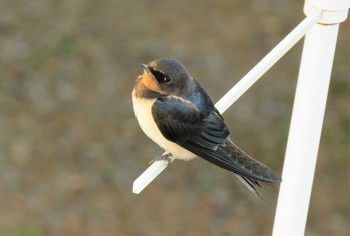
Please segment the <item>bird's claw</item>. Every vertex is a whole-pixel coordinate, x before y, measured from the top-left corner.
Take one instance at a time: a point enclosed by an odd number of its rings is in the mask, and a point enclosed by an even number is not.
[[[165,153],[161,155],[156,157],[149,162],[149,164],[153,164],[154,162],[159,161],[161,160],[169,162],[167,163],[167,167],[172,161],[172,159],[170,157],[173,155],[170,153]]]

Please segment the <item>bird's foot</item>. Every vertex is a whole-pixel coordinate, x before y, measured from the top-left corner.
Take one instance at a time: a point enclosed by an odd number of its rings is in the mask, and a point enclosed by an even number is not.
[[[168,162],[167,165],[168,166],[172,161],[172,159],[170,157],[173,155],[170,153],[165,153],[161,155],[156,157],[148,163],[151,164],[152,164],[157,161],[163,160]]]

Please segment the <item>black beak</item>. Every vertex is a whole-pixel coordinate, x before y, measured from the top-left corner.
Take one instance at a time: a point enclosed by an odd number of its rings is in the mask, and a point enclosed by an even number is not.
[[[148,65],[142,63],[140,64],[147,73],[152,74],[151,69]]]

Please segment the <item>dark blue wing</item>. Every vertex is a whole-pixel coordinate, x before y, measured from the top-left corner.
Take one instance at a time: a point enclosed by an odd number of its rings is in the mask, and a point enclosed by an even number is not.
[[[169,140],[176,143],[181,140],[190,140],[199,147],[208,148],[214,150],[216,150],[219,145],[224,145],[229,134],[229,132],[223,120],[219,114],[214,112],[210,113],[205,113],[199,110],[194,104],[177,97],[165,97],[157,100],[152,107],[152,114],[157,125],[163,135]]]

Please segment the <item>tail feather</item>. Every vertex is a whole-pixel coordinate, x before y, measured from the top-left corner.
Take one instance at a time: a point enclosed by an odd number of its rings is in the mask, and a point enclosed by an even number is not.
[[[265,203],[266,203],[265,200],[264,200],[256,189],[256,186],[261,187],[262,187],[260,183],[257,181],[248,179],[248,178],[240,176],[241,175],[235,174],[239,180],[241,180],[242,183],[257,197]]]
[[[224,144],[218,145],[216,149],[208,148],[201,146],[194,140],[179,141],[177,142],[181,147],[185,148],[190,151],[202,158],[212,163],[233,173],[242,181],[244,185],[260,199],[265,202],[256,189],[257,186],[261,187],[260,182],[265,184],[272,185],[278,185],[282,180],[280,176],[268,167],[262,163],[252,158],[239,148],[228,138],[227,138]]]

